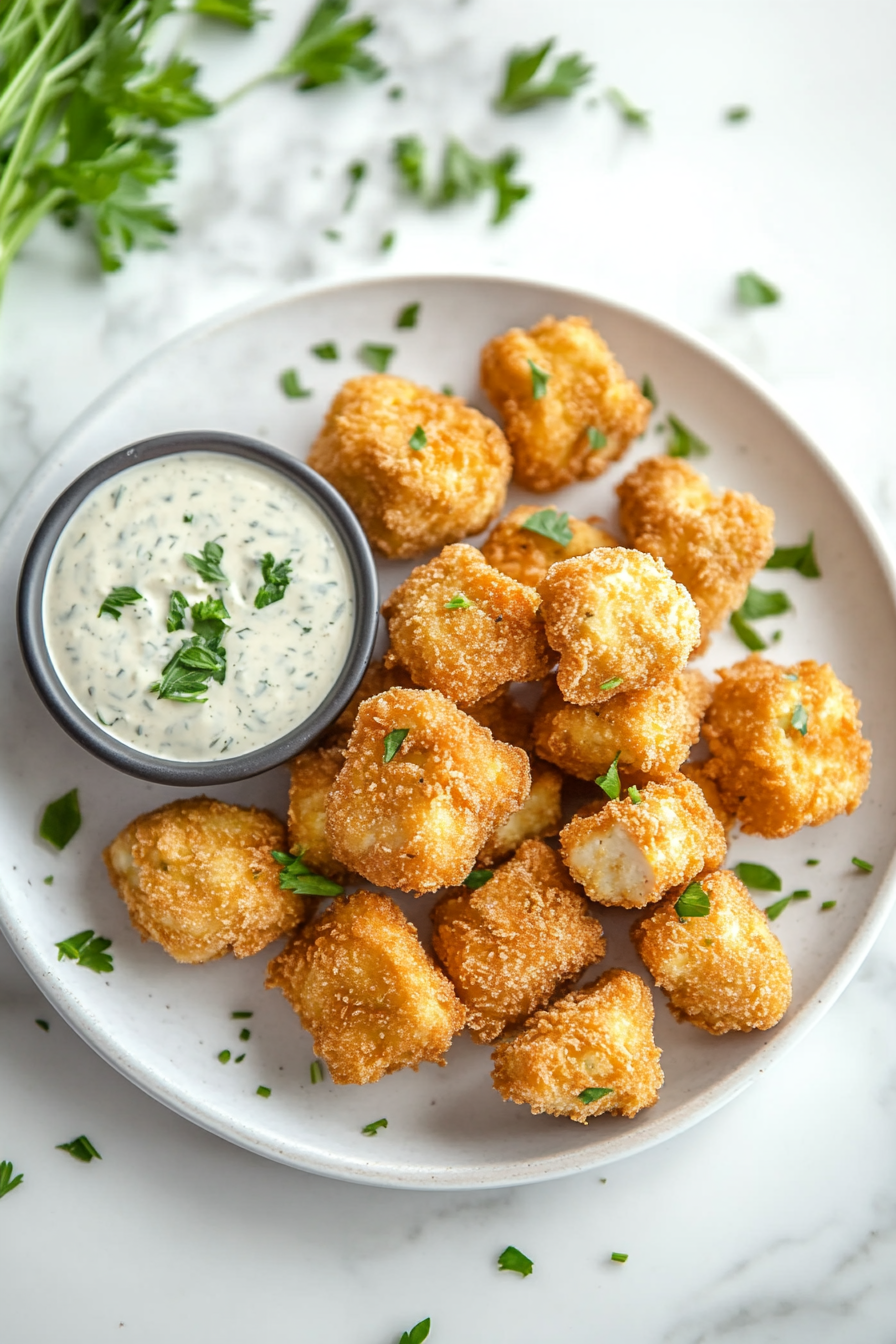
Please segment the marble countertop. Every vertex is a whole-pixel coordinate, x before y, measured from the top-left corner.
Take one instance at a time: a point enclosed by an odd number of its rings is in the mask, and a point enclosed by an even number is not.
[[[170,195],[182,229],[167,252],[134,255],[122,273],[101,278],[85,238],[45,224],[12,269],[0,313],[0,508],[72,419],[141,356],[206,315],[304,277],[443,269],[517,273],[591,289],[695,328],[758,371],[876,511],[896,543],[896,475],[889,443],[896,301],[896,187],[889,169],[896,119],[892,64],[896,11],[886,0],[750,0],[554,1],[549,10],[531,0],[371,0],[387,81],[300,96],[274,85],[181,134],[181,174]],[[0,952],[0,1158],[14,1157],[27,1182],[0,1205],[3,1337],[11,1344],[236,1343],[265,1335],[315,1344],[388,1344],[428,1314],[435,1344],[615,1339],[634,1344],[891,1342],[896,1314],[896,917],[891,920],[859,974],[818,1028],[757,1086],[680,1138],[604,1170],[527,1188],[464,1194],[413,1193],[353,1187],[275,1166],[210,1136],[151,1101],[108,1067],[57,1018],[3,943]],[[387,154],[392,137],[417,130],[432,145],[449,130],[482,153],[517,144],[533,194],[501,228],[489,228],[484,203],[431,214],[397,197]],[[507,47],[551,36],[597,63],[593,87],[573,102],[502,120],[487,109]],[[196,27],[187,40],[206,68],[205,87],[219,97],[270,63],[292,37],[308,0],[283,0],[251,36]],[[732,303],[733,275],[752,267],[784,290],[780,306],[745,312]],[[61,1122],[65,1132],[91,1134],[103,1163],[52,1162]],[[624,127],[603,95],[613,85],[653,112],[650,131]],[[360,157],[371,165],[353,213],[341,218],[346,163]],[[531,1278],[498,1273],[495,1257],[511,1242],[536,1262]],[[737,102],[754,109],[748,122],[727,125],[721,110]],[[390,255],[377,251],[384,230],[397,233]]]

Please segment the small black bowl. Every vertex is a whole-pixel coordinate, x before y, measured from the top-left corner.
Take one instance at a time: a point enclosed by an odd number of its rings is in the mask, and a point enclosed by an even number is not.
[[[370,659],[376,632],[378,608],[377,575],[370,548],[356,517],[338,493],[320,475],[283,452],[249,438],[218,431],[199,432],[183,431],[158,436],[127,446],[96,463],[70,485],[44,516],[29,546],[21,572],[17,602],[18,637],[25,665],[40,697],[63,729],[81,745],[112,767],[148,781],[175,786],[218,785],[254,776],[282,763],[309,745],[344,709],[359,684]],[[98,485],[128,467],[148,460],[193,451],[216,452],[248,459],[274,469],[298,484],[324,512],[345,550],[355,589],[354,631],[350,651],[334,686],[316,710],[292,731],[262,748],[225,760],[190,762],[167,760],[145,754],[105,733],[74,701],[55,670],[46,641],[42,616],[42,602],[46,573],[57,540],[75,510]]]

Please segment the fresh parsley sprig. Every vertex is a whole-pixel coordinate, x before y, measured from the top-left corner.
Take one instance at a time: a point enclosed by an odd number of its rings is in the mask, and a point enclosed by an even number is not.
[[[290,77],[296,79],[296,87],[301,91],[306,92],[326,85],[340,83],[353,76],[363,81],[374,82],[386,75],[386,70],[373,55],[362,47],[362,43],[376,31],[376,21],[370,16],[346,17],[350,6],[349,0],[320,0],[304,25],[293,45],[268,77]]]
[[[59,850],[63,850],[81,827],[81,815],[77,788],[46,805],[39,828],[40,837],[47,841]]]
[[[443,150],[440,172],[436,180],[430,182],[427,173],[427,154],[425,146],[417,135],[397,138],[393,144],[393,161],[407,191],[429,208],[436,208],[460,201],[470,201],[489,191],[494,192],[491,224],[496,225],[505,221],[518,203],[530,194],[530,187],[516,180],[513,175],[519,163],[519,152],[512,148],[503,150],[490,160],[476,156],[454,137],[449,138]]]
[[[221,568],[220,562],[223,557],[223,547],[215,541],[209,541],[204,544],[201,555],[186,553],[184,558],[188,565],[205,581],[209,583],[228,583],[227,577]]]
[[[551,38],[531,50],[519,49],[511,52],[507,60],[503,88],[493,102],[494,110],[508,114],[516,113],[536,107],[547,100],[569,98],[590,79],[593,68],[580,53],[573,53],[558,59],[550,76],[538,83],[536,78],[555,43],[556,38]]]
[[[272,850],[272,857],[280,866],[279,880],[281,889],[301,894],[324,897],[343,894],[343,886],[315,872],[303,861],[304,849],[300,849],[298,854],[291,854]]]
[[[255,0],[194,0],[192,12],[207,17],[223,21],[243,29],[251,30],[257,22],[270,18],[270,12],[255,8]]]
[[[129,586],[121,586],[113,589],[103,601],[97,614],[99,618],[105,614],[112,616],[116,623],[120,618],[123,607],[144,600],[142,595],[134,588]]]
[[[291,581],[290,572],[292,564],[290,558],[276,563],[272,553],[266,552],[260,562],[262,572],[263,584],[255,598],[254,605],[256,609],[261,609],[283,599],[287,587]]]
[[[423,1344],[429,1336],[431,1323],[430,1318],[426,1318],[419,1322],[409,1331],[404,1331],[401,1336],[399,1344]]]
[[[70,959],[98,974],[108,974],[114,971],[113,959],[106,950],[113,944],[110,939],[95,937],[92,928],[73,935],[55,944],[58,950],[57,960]]]
[[[5,1196],[22,1183],[24,1176],[22,1172],[13,1177],[13,1162],[6,1160],[0,1163],[0,1198]]]

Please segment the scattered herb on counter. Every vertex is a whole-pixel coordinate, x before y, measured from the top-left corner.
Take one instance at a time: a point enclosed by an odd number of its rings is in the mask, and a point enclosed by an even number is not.
[[[46,806],[39,828],[39,836],[59,850],[64,849],[80,828],[82,819],[79,804],[77,787]]]
[[[742,122],[748,119],[751,114],[750,108],[745,105],[735,105],[726,109],[723,115],[726,121],[733,124]]]
[[[419,1322],[409,1331],[404,1331],[398,1344],[424,1344],[424,1341],[428,1338],[430,1330],[430,1318],[426,1318]]]
[[[707,456],[710,452],[709,446],[695,434],[676,416],[670,413],[667,418],[671,436],[667,452],[668,456],[681,458],[700,457]]]
[[[823,902],[820,907],[821,911],[826,911],[835,908],[837,903],[836,900],[828,900]]]
[[[251,1037],[251,1033],[248,1028],[244,1028],[239,1032],[239,1037],[240,1041],[244,1042],[248,1042]]]
[[[494,191],[493,212],[490,223],[495,226],[507,219],[515,206],[530,193],[529,186],[515,181],[512,176],[519,162],[519,152],[509,147],[490,160],[475,157],[457,138],[449,138],[443,152],[440,177],[437,182],[429,183],[426,171],[426,148],[418,136],[399,137],[393,144],[393,162],[407,190],[420,199],[427,208],[437,208],[459,200],[473,200],[486,191]]]
[[[47,875],[43,880],[44,885],[53,885],[54,879],[53,875]]]
[[[310,347],[311,352],[319,359],[323,361],[337,361],[339,357],[338,347],[335,342],[323,342],[317,345]]]
[[[629,1257],[628,1253],[613,1252],[611,1255],[611,1261],[621,1263],[625,1263]]]
[[[290,573],[292,562],[290,558],[276,563],[272,553],[266,552],[260,562],[262,572],[263,584],[255,598],[254,605],[256,609],[261,609],[283,599],[287,586],[291,583]]]
[[[530,1275],[534,1269],[533,1261],[513,1246],[508,1246],[500,1255],[497,1262],[499,1270],[515,1272],[524,1277]]]
[[[651,114],[647,111],[636,107],[619,89],[613,88],[607,90],[607,98],[619,113],[622,119],[626,124],[643,129],[649,129],[649,119]]]
[[[780,301],[781,295],[780,291],[753,271],[737,274],[736,281],[736,291],[738,302],[745,307],[754,307],[771,305]]]
[[[428,444],[427,436],[422,426],[418,425],[415,429],[409,440],[409,446],[414,451],[420,451]]]
[[[349,0],[320,0],[301,30],[294,44],[270,74],[261,78],[296,77],[298,91],[306,92],[323,86],[342,82],[352,75],[364,81],[373,82],[387,74],[385,68],[361,45],[376,29],[376,22],[371,16],[345,17],[349,7]]]
[[[774,891],[782,891],[782,885],[781,878],[771,869],[763,865],[749,862],[741,862],[733,866],[733,873],[748,887],[755,890]]]
[[[443,604],[445,609],[449,610],[470,608],[473,604],[463,593],[457,593],[449,600]]]
[[[688,886],[675,903],[675,908],[680,920],[691,918],[708,916],[710,912],[710,897],[700,883],[695,881]]]
[[[119,620],[124,606],[144,600],[142,595],[135,589],[129,586],[115,587],[103,601],[97,614],[99,618],[104,614],[112,616],[115,621]]]
[[[0,1198],[5,1196],[22,1183],[24,1177],[22,1172],[13,1177],[13,1163],[10,1161],[2,1161],[0,1164]]]
[[[472,890],[479,889],[491,880],[494,875],[494,871],[484,868],[479,869],[473,869],[464,880],[463,885]]]
[[[269,1098],[271,1095],[271,1088],[264,1085],[259,1085],[256,1090],[256,1095],[260,1096],[264,1098]]]
[[[222,1049],[217,1056],[218,1061],[223,1064],[225,1064],[229,1062],[231,1058],[231,1053],[229,1049]]]
[[[658,402],[658,396],[655,388],[649,375],[645,374],[642,381],[641,390],[643,396],[655,407]]]
[[[231,1012],[231,1018],[236,1020],[245,1019],[249,1019],[254,1016],[254,1012],[249,1010],[236,1010]]]
[[[237,1064],[242,1063],[246,1056],[245,1053],[241,1053],[235,1057],[234,1062]]]
[[[169,634],[185,628],[185,616],[189,603],[184,594],[178,590],[173,590],[169,602],[169,609],[167,619],[167,630]]]
[[[379,250],[384,253],[391,251],[394,245],[396,237],[395,232],[390,230],[384,233],[381,237],[379,245]]]
[[[57,1150],[62,1150],[67,1152],[78,1161],[89,1163],[95,1158],[102,1161],[101,1156],[95,1147],[84,1134],[67,1143],[56,1145]]]
[[[228,583],[227,577],[222,570],[220,563],[223,557],[223,547],[215,541],[209,541],[204,544],[201,555],[187,553],[183,556],[187,564],[205,581],[209,583]]]
[[[360,186],[367,174],[367,165],[364,161],[356,160],[349,164],[346,170],[349,182],[349,190],[343,205],[343,214],[351,211],[355,203]]]
[[[577,90],[590,79],[593,67],[587,63],[581,53],[572,53],[557,60],[552,75],[536,83],[536,77],[557,40],[552,38],[531,50],[519,49],[512,51],[507,59],[503,88],[492,103],[496,111],[511,114],[531,109],[548,100],[572,97]]]
[[[531,374],[531,386],[532,398],[536,401],[544,398],[547,393],[548,383],[551,375],[535,364],[531,359],[527,359]]]
[[[419,314],[421,306],[420,302],[414,302],[401,309],[396,318],[395,325],[396,329],[412,329],[417,327]]]
[[[801,703],[797,703],[793,708],[790,718],[791,725],[803,736],[807,735],[808,727],[808,717],[806,709]]]
[[[362,1135],[375,1136],[379,1129],[388,1128],[388,1122],[386,1118],[381,1118],[364,1126],[361,1131]]]
[[[615,1089],[603,1087],[588,1087],[578,1094],[578,1099],[587,1105],[599,1100],[608,1095],[612,1094]]]
[[[312,390],[302,386],[300,376],[295,368],[289,368],[282,372],[279,380],[281,389],[286,396],[291,399],[306,399],[312,395]]]
[[[387,90],[387,96],[394,101],[399,100],[404,97],[405,91],[403,87],[399,85],[394,85]]]
[[[596,451],[603,449],[607,444],[607,437],[603,432],[592,426],[586,428],[586,435],[588,439],[591,450]]]
[[[872,873],[874,870],[874,865],[860,858],[853,856],[851,862],[856,868],[865,873]]]
[[[311,1062],[310,1069],[310,1079],[312,1084],[316,1084],[324,1080],[324,1074],[322,1062],[316,1059]]]
[[[394,729],[387,734],[384,739],[384,745],[383,762],[388,763],[392,761],[411,730],[406,728],[404,729]]]
[[[49,1024],[46,1020],[42,1019],[35,1019],[35,1023],[44,1031],[48,1033],[50,1029]]]
[[[570,543],[573,537],[573,531],[569,524],[569,514],[565,512],[559,513],[555,507],[551,506],[531,514],[521,525],[521,530],[527,530],[543,536],[561,546],[565,547]]]
[[[808,539],[802,546],[784,547],[777,547],[765,566],[766,569],[794,569],[806,578],[821,578],[821,572],[814,554],[814,532],[810,532]]]
[[[627,792],[631,802],[635,805],[640,805],[642,801],[642,797],[637,787],[633,785],[628,787]]]
[[[623,679],[621,676],[617,676],[611,678],[600,684],[600,690],[614,689],[623,683]]]
[[[622,751],[616,753],[616,755],[606,774],[596,778],[595,782],[603,791],[609,799],[614,800],[618,799],[620,795],[620,781],[618,773],[618,761]]]
[[[327,228],[322,231],[322,236],[332,242],[340,242],[343,236],[341,232],[334,228]]]
[[[821,860],[814,858],[810,858],[805,861],[806,866],[816,866],[820,864]]]
[[[343,893],[343,886],[326,877],[316,873],[305,864],[302,856],[305,850],[301,849],[296,855],[275,851],[271,852],[274,859],[280,866],[279,880],[281,889],[304,895],[323,896],[335,896]]]
[[[390,345],[371,343],[363,343],[359,350],[358,355],[360,360],[375,372],[382,373],[387,372],[389,364],[396,351],[395,347]]]
[[[269,11],[255,9],[255,0],[194,0],[191,12],[210,18],[217,19],[247,30],[252,29],[256,23],[270,17]]]
[[[57,960],[70,959],[96,973],[110,973],[114,970],[113,959],[106,951],[112,944],[110,939],[95,937],[93,929],[87,929],[55,944],[58,950]]]

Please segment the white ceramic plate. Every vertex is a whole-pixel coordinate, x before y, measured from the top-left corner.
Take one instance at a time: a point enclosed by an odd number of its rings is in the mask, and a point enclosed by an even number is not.
[[[209,1130],[270,1158],[322,1174],[376,1184],[421,1188],[497,1186],[540,1179],[605,1163],[672,1137],[734,1096],[799,1039],[836,999],[870,947],[890,904],[896,791],[896,722],[891,673],[896,663],[896,610],[892,570],[874,524],[843,483],[752,377],[696,338],[599,299],[531,283],[483,278],[411,277],[306,288],[215,320],[156,353],[77,421],[19,496],[0,533],[0,639],[3,693],[0,702],[0,922],[15,951],[56,1008],[95,1050],[153,1097]],[[44,710],[27,680],[15,642],[14,597],[21,558],[35,525],[55,496],[94,460],[135,439],[174,429],[217,428],[254,435],[304,458],[332,394],[344,379],[363,371],[355,352],[363,340],[396,345],[392,371],[437,387],[446,383],[487,410],[477,386],[478,351],[487,338],[512,325],[529,325],[546,313],[590,316],[634,378],[649,372],[661,398],[657,421],[670,409],[713,447],[702,466],[715,485],[750,490],[777,511],[776,540],[798,543],[814,528],[823,579],[811,581],[787,570],[767,575],[761,586],[787,589],[797,610],[762,627],[784,632],[773,656],[827,660],[856,691],[876,754],[873,783],[858,813],[781,842],[735,839],[729,861],[765,861],[782,874],[785,892],[809,886],[813,899],[789,906],[775,925],[794,967],[794,1003],[775,1031],[715,1038],[672,1019],[658,991],[656,1029],[666,1080],[657,1105],[631,1121],[606,1116],[583,1126],[504,1103],[489,1083],[490,1052],[462,1037],[452,1046],[444,1070],[428,1065],[362,1088],[310,1084],[311,1041],[280,994],[262,989],[269,953],[197,967],[178,966],[153,944],[141,944],[105,875],[99,851],[131,817],[177,796],[177,791],[141,783],[100,764],[68,739]],[[599,481],[567,488],[549,499],[580,516],[615,516],[614,486],[641,456],[663,451],[664,440],[653,430]],[[77,785],[85,824],[61,856],[37,839],[44,804]],[[114,973],[102,977],[56,957],[54,943],[88,926],[113,940]],[[286,812],[286,769],[219,791],[227,799]],[[626,911],[599,911],[610,943],[603,968],[620,965],[646,974],[629,943]],[[308,400],[288,401],[277,386],[281,370],[295,365],[315,394]],[[707,670],[737,660],[746,651],[725,631],[701,663]],[[397,897],[429,942],[428,900]],[[396,312],[414,300],[422,304],[416,330],[394,330]],[[341,361],[322,364],[308,350],[325,339],[338,342]],[[233,1009],[252,1010],[251,1041],[240,1047]],[[411,566],[381,564],[383,597]],[[363,1125],[384,1116],[390,1125],[372,1138],[361,1135]],[[862,875],[849,863],[853,854],[874,862],[874,875]],[[224,1047],[247,1058],[221,1066],[216,1057]],[[821,914],[821,900],[837,900],[836,909]],[[273,1089],[268,1100],[255,1094],[260,1083]],[[534,497],[513,491],[508,506]]]

